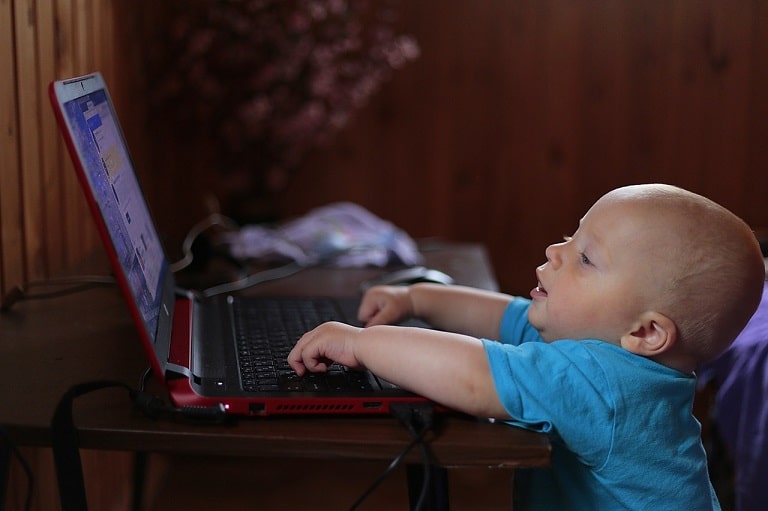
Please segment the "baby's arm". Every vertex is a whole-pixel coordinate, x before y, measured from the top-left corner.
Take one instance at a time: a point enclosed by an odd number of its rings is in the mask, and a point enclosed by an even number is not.
[[[373,288],[364,295],[359,311],[359,319],[368,326],[397,323],[415,316],[441,330],[460,333],[474,337],[494,339],[498,338],[501,319],[506,308],[513,298],[509,295],[461,286],[448,286],[436,284],[417,284],[407,287],[382,286]]]
[[[361,329],[340,323],[324,324],[304,335],[295,346],[287,360],[300,376],[307,371],[324,371],[331,360],[352,367],[364,367],[388,381],[456,410],[478,416],[503,418],[507,415],[497,395],[484,348],[480,340],[469,336],[426,329],[385,326],[375,326]]]

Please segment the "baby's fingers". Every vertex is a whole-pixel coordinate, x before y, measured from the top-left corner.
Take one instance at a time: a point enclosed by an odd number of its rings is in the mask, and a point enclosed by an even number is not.
[[[349,336],[354,335],[359,329],[339,323],[329,322],[321,325],[302,336],[288,356],[288,364],[300,375],[304,374],[307,370],[312,372],[325,371],[330,364],[335,362],[352,367],[357,363],[347,341],[349,341]]]
[[[371,289],[363,298],[358,311],[358,320],[367,326],[381,325],[386,324],[396,324],[404,319],[405,312],[399,302],[403,298],[399,296],[404,293],[405,289],[396,289],[385,287]]]
[[[311,331],[300,338],[289,354],[287,359],[288,363],[299,375],[303,375],[307,370],[312,371],[316,369],[318,365],[316,358],[311,355],[312,351],[310,346],[311,342]]]

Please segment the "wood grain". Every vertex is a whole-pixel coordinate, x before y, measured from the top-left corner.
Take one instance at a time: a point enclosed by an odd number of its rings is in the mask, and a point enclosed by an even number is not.
[[[402,2],[399,25],[420,42],[422,58],[398,72],[343,133],[311,155],[284,191],[272,199],[276,216],[286,218],[336,200],[353,200],[415,235],[486,243],[504,291],[525,294],[533,282],[533,268],[542,261],[544,247],[570,231],[592,202],[610,188],[635,181],[667,181],[710,196],[742,216],[757,229],[768,228],[768,209],[763,198],[768,185],[768,145],[768,100],[762,92],[768,85],[768,4],[754,1],[604,2],[596,5],[562,0],[485,1],[478,4],[445,0],[437,10],[432,2]],[[41,89],[52,76],[71,76],[99,68],[107,78],[142,180],[170,252],[174,254],[185,231],[202,216],[216,187],[217,163],[203,137],[183,140],[172,135],[173,119],[157,119],[141,105],[145,79],[142,54],[160,51],[153,36],[167,28],[162,8],[138,8],[130,1],[61,0],[53,3],[30,0],[2,0],[2,64],[3,167],[0,171],[1,289],[31,277],[55,274],[99,245],[68,160],[55,133]]]

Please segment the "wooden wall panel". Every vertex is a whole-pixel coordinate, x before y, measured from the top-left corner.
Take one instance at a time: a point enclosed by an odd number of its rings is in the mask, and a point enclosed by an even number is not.
[[[763,197],[768,187],[767,98],[763,92],[768,84],[768,4],[765,0],[591,1],[554,0],[484,1],[442,0],[437,8],[435,2],[400,2],[400,26],[420,42],[421,58],[395,73],[392,80],[330,145],[317,149],[296,174],[287,189],[273,198],[277,217],[290,217],[335,200],[353,200],[415,235],[477,241],[487,245],[504,291],[526,294],[534,284],[533,268],[544,260],[544,248],[575,228],[578,219],[601,194],[618,185],[663,180],[707,195],[735,211],[757,229],[768,228],[768,207]],[[204,213],[207,194],[216,188],[215,162],[205,137],[187,141],[166,136],[174,121],[168,118],[153,154],[153,167],[162,170],[149,177],[154,205],[162,195],[171,208],[155,212],[166,235],[177,235],[168,248],[178,247],[179,237]],[[155,20],[152,31],[168,29]]]
[[[7,282],[24,275],[23,230],[22,226],[19,154],[19,129],[17,111],[15,58],[14,49],[15,22],[12,0],[0,0],[0,77],[0,151],[0,291],[4,291],[8,286]]]
[[[329,147],[317,150],[279,200],[283,216],[299,214],[314,206],[341,199],[358,202],[416,235],[480,241],[488,246],[503,290],[524,294],[535,285],[534,267],[544,261],[544,247],[571,232],[590,204],[610,188],[634,182],[663,181],[683,186],[713,198],[745,218],[756,229],[768,227],[768,173],[766,76],[768,72],[768,2],[757,0],[684,0],[669,2],[537,0],[468,2],[444,0],[436,10],[431,2],[401,2],[403,28],[417,37],[423,51],[420,59],[399,72],[377,97]]]
[[[315,152],[277,202],[280,216],[291,216],[336,199],[354,200],[416,235],[475,240],[488,244],[504,289],[524,293],[546,244],[568,231],[593,200],[611,187],[630,182],[656,180],[677,183],[713,197],[740,214],[758,229],[768,226],[763,197],[768,181],[766,144],[768,65],[768,6],[761,0],[571,2],[564,0],[487,1],[479,3],[445,0],[437,10],[431,2],[402,2],[401,26],[420,40],[422,58],[399,72],[331,145]],[[145,115],[136,107],[143,70],[135,34],[165,29],[161,26],[141,27],[130,1],[61,0],[0,0],[2,155],[0,178],[0,291],[22,281],[58,273],[99,245],[54,125],[43,89],[51,78],[102,69],[110,84],[136,159],[145,161],[147,145],[139,139]],[[174,208],[157,211],[164,236],[179,237],[203,212],[210,181],[215,179],[204,149],[163,139],[154,149],[153,166],[138,165],[152,204],[167,196]],[[186,161],[182,171],[173,167],[180,157]]]
[[[134,138],[143,120],[142,108],[135,108],[135,98],[143,89],[139,46],[135,44],[134,1],[130,0],[0,0],[0,293],[4,294],[15,285],[61,275],[100,247],[95,228],[55,122],[48,98],[47,85],[53,80],[101,70],[110,84],[117,83],[112,93],[122,118],[130,128],[129,137]],[[130,508],[132,458],[130,453],[111,453],[88,451],[83,453],[89,504],[94,509],[126,510]],[[25,448],[23,452],[35,475],[33,510],[55,510],[60,507],[49,449]],[[0,507],[12,511],[24,509],[26,479],[18,465],[14,463],[6,501]],[[143,154],[139,138],[131,142]],[[13,342],[1,333],[0,342]]]
[[[747,119],[747,145],[746,168],[751,170],[746,173],[748,188],[748,195],[742,205],[745,217],[757,227],[764,229],[768,228],[768,220],[765,220],[766,200],[766,191],[768,191],[768,145],[765,141],[768,137],[768,102],[765,97],[765,92],[768,88],[768,67],[765,63],[768,50],[768,2],[757,1],[753,3],[752,18],[748,26],[742,27],[752,34],[745,58],[749,58],[749,84],[745,100],[750,106],[751,115]]]
[[[142,49],[132,38],[136,31],[135,4],[128,0],[0,0],[0,120],[2,127],[0,154],[0,289],[3,294],[14,285],[59,275],[99,247],[97,234],[54,119],[48,98],[48,83],[53,80],[100,70],[113,88],[112,93],[122,119],[130,128],[129,138],[135,137],[144,118],[142,108],[135,108],[135,99],[143,89],[140,55]],[[142,154],[141,141],[131,144]]]
[[[37,35],[38,31],[36,0],[17,0],[14,10],[17,88],[17,105],[19,124],[20,148],[20,163],[23,207],[22,214],[25,238],[24,249],[27,266],[26,279],[37,280],[46,277],[45,243],[43,238],[46,231],[44,223],[46,204],[43,200],[43,173],[40,130],[42,110],[46,105],[39,100],[43,97],[38,69]]]
[[[47,91],[39,86],[35,91],[40,109],[38,132],[40,147],[40,163],[42,207],[41,218],[44,245],[42,257],[49,274],[54,275],[62,271],[65,267],[55,248],[63,246],[64,234],[60,221],[64,209],[60,184],[61,167],[58,160],[59,134],[54,119],[49,113]],[[55,25],[56,21],[54,8],[52,2],[38,2],[36,17],[38,80],[42,85],[56,79],[56,36]]]

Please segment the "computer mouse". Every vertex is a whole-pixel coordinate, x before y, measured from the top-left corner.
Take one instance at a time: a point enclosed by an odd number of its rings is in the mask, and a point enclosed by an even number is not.
[[[425,282],[442,284],[447,285],[453,284],[454,280],[451,276],[441,271],[421,266],[414,266],[390,272],[366,281],[360,285],[363,291],[377,285],[410,285],[416,283]]]

